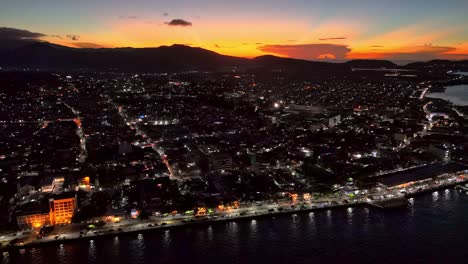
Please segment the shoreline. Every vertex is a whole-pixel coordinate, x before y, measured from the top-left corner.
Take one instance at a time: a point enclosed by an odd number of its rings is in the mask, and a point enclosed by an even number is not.
[[[374,210],[389,210],[376,207],[367,202],[356,201],[342,204],[331,204],[321,207],[305,208],[301,208],[278,211],[248,215],[239,215],[231,217],[211,219],[202,219],[191,222],[178,223],[169,225],[162,225],[147,227],[146,225],[154,222],[149,222],[141,221],[140,225],[145,223],[145,227],[134,230],[116,231],[104,233],[92,234],[85,236],[66,238],[55,240],[50,240],[44,241],[38,240],[22,245],[9,245],[0,247],[0,252],[7,252],[39,247],[56,244],[73,243],[73,241],[88,240],[100,239],[112,236],[130,236],[136,234],[161,230],[166,230],[196,226],[204,226],[218,223],[239,221],[243,221],[251,219],[290,215],[301,213],[316,212],[332,210],[341,208],[358,207],[371,207],[376,209]],[[428,193],[448,188],[454,188],[454,186],[468,182],[468,178],[464,180],[453,182],[443,185],[415,191],[411,193],[404,195],[404,199],[407,199]],[[379,200],[384,202],[395,198],[385,199]],[[401,207],[397,207],[393,209],[403,208]]]

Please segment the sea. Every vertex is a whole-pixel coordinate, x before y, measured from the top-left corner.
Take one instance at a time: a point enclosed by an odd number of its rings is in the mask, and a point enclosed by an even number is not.
[[[453,188],[449,188],[421,195],[410,199],[407,207],[385,210],[363,206],[277,216],[254,219],[247,219],[197,226],[193,226],[164,230],[157,230],[141,233],[99,238],[87,241],[83,240],[22,250],[3,254],[0,262],[13,264],[26,263],[48,264],[53,263],[81,264],[88,263],[218,263],[222,264],[239,263],[468,263],[468,195]]]
[[[455,105],[462,106],[468,106],[468,85],[455,85],[451,86],[447,86],[444,92],[429,93],[425,95],[427,96],[425,97],[443,99],[451,102]],[[463,76],[468,76],[468,72],[457,72],[456,74],[465,75]]]

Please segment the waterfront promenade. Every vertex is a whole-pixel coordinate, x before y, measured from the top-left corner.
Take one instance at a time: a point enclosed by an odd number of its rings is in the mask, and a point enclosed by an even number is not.
[[[153,216],[146,220],[128,219],[124,219],[118,223],[107,223],[106,225],[87,231],[80,229],[81,224],[74,224],[56,228],[53,233],[40,239],[37,238],[35,232],[21,232],[6,234],[0,237],[1,246],[0,250],[5,251],[26,248],[37,247],[45,244],[54,243],[63,243],[79,239],[85,239],[89,240],[104,236],[116,236],[123,235],[127,233],[137,233],[152,230],[181,227],[189,225],[207,224],[224,221],[231,221],[249,218],[264,217],[282,214],[292,214],[302,212],[321,210],[328,210],[341,207],[366,206],[370,205],[376,201],[380,203],[393,200],[396,198],[407,198],[421,193],[435,191],[441,189],[468,182],[468,178],[464,171],[456,173],[440,175],[430,180],[408,187],[396,187],[382,190],[378,193],[372,193],[373,200],[368,197],[371,195],[359,196],[353,199],[345,199],[345,197],[337,197],[332,199],[328,199],[304,201],[282,201],[274,203],[255,203],[250,206],[242,207],[225,211],[216,211],[212,214],[201,216],[177,216],[155,217]]]

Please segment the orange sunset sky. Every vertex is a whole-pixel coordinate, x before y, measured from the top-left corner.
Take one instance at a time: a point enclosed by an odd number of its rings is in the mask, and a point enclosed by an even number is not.
[[[312,60],[341,61],[351,59],[387,59],[397,61],[407,61],[441,59],[468,59],[468,1],[439,1],[427,0],[399,1],[351,1],[298,1],[261,0],[215,1],[171,1],[115,0],[91,1],[45,0],[41,1],[7,0],[0,10],[0,27],[16,28],[43,34],[38,39],[77,48],[122,47],[155,47],[163,45],[182,44],[204,48],[228,55],[250,57],[268,54]]]

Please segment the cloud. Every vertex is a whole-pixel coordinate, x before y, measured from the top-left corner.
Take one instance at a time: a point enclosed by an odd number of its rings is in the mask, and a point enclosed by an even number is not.
[[[371,48],[371,50],[377,50],[375,51],[381,50],[385,47],[384,46],[378,45],[372,45]]]
[[[468,59],[468,54],[465,50],[454,47],[446,46],[441,46],[427,45],[421,46],[403,47],[398,50],[381,51],[377,48],[374,48],[375,52],[363,53],[352,53],[347,57],[351,59],[356,58],[383,59],[398,61],[425,61],[437,59]]]
[[[318,40],[322,41],[331,40],[344,40],[348,38],[345,37],[331,37],[327,38],[319,38]]]
[[[192,23],[188,21],[181,19],[174,19],[169,22],[165,22],[166,25],[171,26],[181,26],[183,27],[192,26]]]
[[[344,45],[328,44],[301,44],[297,45],[265,45],[258,47],[259,50],[268,53],[272,53],[283,56],[294,58],[310,60],[323,59],[336,59],[340,60],[345,59],[347,55],[351,50],[348,46]]]
[[[67,38],[71,40],[75,41],[79,40],[80,36],[78,35],[68,34],[70,35],[66,35]]]
[[[165,12],[164,11],[163,16],[167,17],[168,15],[169,17],[169,13]]]
[[[32,32],[26,30],[16,29],[17,28],[0,27],[0,39],[13,40],[28,40],[41,38],[46,36],[45,34]]]
[[[77,48],[89,48],[93,49],[102,48],[109,48],[106,46],[94,43],[86,42],[73,42],[69,44]]]
[[[392,60],[406,60],[410,61],[415,60],[425,60],[423,61],[430,60],[444,58],[446,53],[453,52],[457,49],[452,47],[425,45],[423,46],[419,46],[414,48],[414,50],[410,51],[384,53],[385,57]]]

